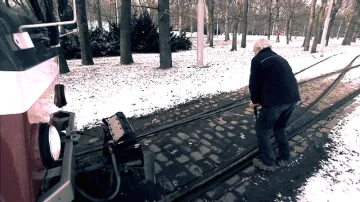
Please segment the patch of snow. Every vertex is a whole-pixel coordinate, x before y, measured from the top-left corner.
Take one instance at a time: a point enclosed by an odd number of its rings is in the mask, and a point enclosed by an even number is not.
[[[265,38],[262,36],[248,36],[246,49],[238,47],[238,51],[230,52],[231,46],[231,41],[225,42],[221,40],[215,40],[215,48],[205,47],[204,52],[204,61],[208,68],[195,68],[196,60],[196,49],[171,54],[174,68],[167,70],[158,69],[159,63],[159,54],[133,54],[134,64],[130,65],[120,65],[120,57],[94,58],[94,66],[81,66],[81,60],[69,60],[68,62],[71,72],[61,76],[61,82],[67,86],[67,97],[68,105],[62,109],[75,112],[78,129],[96,124],[102,119],[121,111],[128,117],[137,117],[149,114],[161,109],[167,109],[186,102],[203,97],[209,97],[224,92],[232,92],[248,85],[251,59],[255,56],[252,51],[254,42],[259,38]],[[351,46],[342,46],[336,39],[331,41],[324,54],[304,52],[301,46],[303,38],[299,37],[287,46],[282,36],[281,43],[274,43],[275,37],[271,38],[274,51],[287,59],[295,72],[305,68],[331,55],[342,53],[313,68],[298,75],[297,79],[304,79],[317,76],[338,69],[344,68],[356,53],[360,53],[360,45],[359,41]],[[196,39],[193,46],[196,47]]]
[[[300,193],[298,196],[299,201],[314,201],[318,202],[339,201],[355,201],[359,200],[360,196],[360,129],[358,125],[360,122],[360,106],[357,106],[349,116],[342,120],[340,122],[334,129],[330,131],[329,137],[333,140],[333,143],[325,145],[325,146],[328,151],[328,155],[330,158],[321,162],[322,168],[313,176],[308,179],[304,186],[300,188]],[[360,97],[358,95],[356,103],[360,103]]]

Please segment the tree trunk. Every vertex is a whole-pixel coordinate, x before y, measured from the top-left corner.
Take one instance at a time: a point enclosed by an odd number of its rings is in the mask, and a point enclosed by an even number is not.
[[[305,24],[303,30],[302,35],[300,36],[305,36],[305,32],[307,25],[308,24]],[[305,39],[302,45],[303,48],[304,45]]]
[[[91,52],[91,49],[89,37],[89,33],[86,8],[85,0],[76,0],[77,14],[77,20],[79,32],[79,37],[81,53],[82,65],[92,65],[94,64]]]
[[[210,31],[209,36],[209,41],[210,45],[208,46],[213,47],[214,47],[213,39],[214,33],[213,34],[214,28],[214,0],[209,0],[209,28]]]
[[[355,28],[351,38],[351,42],[356,42],[356,38],[359,31],[360,23],[359,19],[358,22],[355,26]]]
[[[182,33],[183,29],[182,23],[183,25],[182,21],[182,17],[179,11],[179,20],[178,25],[179,29],[178,27],[180,33]]]
[[[210,43],[210,30],[209,25],[210,27],[209,23],[210,25],[209,14],[209,0],[205,0],[204,2],[205,10],[205,18],[206,22],[207,34],[207,39],[206,44],[209,43]]]
[[[169,0],[159,0],[158,2],[159,18],[158,16],[159,32],[159,40],[160,60],[160,68],[164,69],[171,68],[172,66],[172,60],[170,38],[170,21],[169,4]]]
[[[226,5],[225,12],[225,41],[226,41],[230,40],[229,33],[229,0],[225,0],[225,7]]]
[[[319,28],[319,34],[318,39],[319,39],[317,43],[318,44],[322,43],[321,42],[321,38],[324,30],[324,25],[323,27],[324,21],[320,19],[320,21],[319,25],[320,23]]]
[[[312,34],[312,28],[315,16],[315,11],[316,1],[318,0],[312,0],[311,7],[311,9],[308,23],[305,36],[304,43],[304,51],[308,51],[310,47],[310,42]]]
[[[280,38],[279,23],[279,14],[280,10],[279,12],[280,9],[279,0],[276,0],[276,10],[277,8],[276,13],[276,29],[277,35],[276,42],[280,42]]]
[[[293,25],[293,20],[290,20],[289,31],[289,42],[292,42],[292,33],[293,35],[292,31]]]
[[[360,12],[359,14],[360,6],[360,0],[357,0],[356,3],[356,5],[352,13],[352,16],[349,25],[348,25],[346,33],[344,39],[342,43],[342,45],[350,45],[353,35],[354,31],[355,33],[357,32],[356,27],[359,22],[358,20],[360,17]]]
[[[332,17],[330,20],[328,30],[326,37],[326,42],[325,46],[328,46],[331,33],[334,27],[335,19],[335,17]]]
[[[155,21],[156,19],[157,14],[156,16],[156,14],[157,10],[155,9],[150,9],[150,14],[151,18]],[[150,6],[155,7],[156,7],[156,2],[155,1],[151,1],[150,4]]]
[[[330,18],[329,25],[327,32],[326,38],[326,42],[325,46],[328,46],[329,40],[332,32],[334,28],[335,20],[337,13],[339,10],[342,4],[342,0],[335,1],[335,0],[333,2],[331,14]]]
[[[243,6],[241,0],[237,0],[235,7],[236,7],[235,15],[235,19],[233,21],[233,32],[232,43],[232,47],[230,51],[237,51],[237,38],[239,26],[241,15],[242,17],[242,11],[243,13],[242,6]]]
[[[290,27],[290,18],[288,18],[286,22],[286,44],[289,44],[289,37],[290,33],[289,35]]]
[[[60,18],[58,10],[59,4],[58,6],[58,1],[56,1],[52,2],[54,3],[53,10],[54,15],[57,22],[60,22],[61,21]],[[61,35],[66,33],[66,31],[64,27],[65,26],[59,26],[60,32]]]
[[[109,5],[108,22],[109,21],[111,23],[113,23],[113,19],[112,16],[113,18],[112,11],[112,4]],[[108,27],[111,29],[111,26]]]
[[[120,18],[120,25],[121,29],[120,30],[120,60],[121,64],[132,64],[133,62],[131,47],[131,0],[121,0],[120,11],[121,11]]]
[[[213,3],[214,5],[214,0],[205,0],[206,17],[207,27],[207,42],[205,42],[211,44],[208,46],[213,47],[213,33],[214,25],[213,27],[214,21],[214,8]]]
[[[337,36],[336,37],[338,41],[340,37],[339,32],[340,34],[340,32],[343,20],[342,19],[339,27],[339,28],[337,32]]]
[[[351,43],[352,35],[354,31],[357,15],[357,14],[358,13],[354,12],[349,24],[347,28],[347,29],[344,39],[342,43],[342,45],[350,45]]]
[[[356,42],[356,39],[359,38],[360,28],[360,26],[356,34],[354,42]]]
[[[189,21],[190,19],[190,32],[193,33],[194,29],[193,19],[190,15]]]
[[[291,23],[293,12],[293,7],[294,1],[292,0],[288,0],[288,14],[287,18],[288,16],[286,23],[286,42],[288,45],[290,40],[291,41],[290,37],[292,36],[290,36],[291,28]]]
[[[268,26],[268,35],[267,33],[268,37],[268,40],[270,40],[271,35],[272,21],[272,6],[273,0],[270,0],[269,11]]]
[[[246,44],[247,30],[248,9],[249,5],[248,4],[248,0],[244,0],[243,10],[243,14],[242,17],[243,15],[242,21],[243,19],[243,27],[241,46],[242,48],[246,48]]]
[[[119,14],[119,9],[118,11],[119,7],[117,4],[118,0],[115,0],[116,3],[114,8],[115,12],[115,23],[118,27],[119,25],[119,17],[120,19]]]
[[[232,47],[230,51],[237,51],[237,39],[238,29],[239,21],[240,21],[238,17],[237,19],[235,19],[234,23],[233,32],[232,43]]]
[[[97,14],[98,27],[101,28],[103,27],[102,22],[101,9],[100,0],[96,0],[96,4]]]
[[[178,1],[178,16],[179,20],[178,24],[179,28],[178,28],[180,33],[182,33],[183,29],[183,25],[182,12],[182,5],[180,5],[180,1]]]
[[[316,53],[317,49],[318,42],[321,38],[319,34],[320,33],[322,28],[321,27],[322,22],[324,17],[326,5],[326,0],[322,0],[322,4],[320,10],[316,19],[315,28],[315,32],[314,39],[312,44],[311,53]]]

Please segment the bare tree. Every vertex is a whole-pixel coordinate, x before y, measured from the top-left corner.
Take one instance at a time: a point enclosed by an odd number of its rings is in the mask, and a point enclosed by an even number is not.
[[[276,0],[276,29],[277,35],[276,42],[280,42],[280,34],[279,27],[280,19],[279,21],[280,7],[279,0]]]
[[[230,3],[229,1],[231,0],[225,0],[225,29],[224,27],[225,31],[225,41],[226,41],[230,40],[229,33],[229,11]]]
[[[91,52],[90,42],[89,37],[89,33],[86,8],[85,0],[76,0],[77,17],[77,21],[79,32],[79,37],[81,53],[82,65],[94,65],[94,63]]]
[[[172,66],[171,46],[170,41],[170,17],[169,4],[169,0],[159,0],[158,3],[158,11],[159,15],[158,19],[159,29],[159,39],[160,59],[160,68],[164,69],[173,67]]]
[[[121,4],[120,9],[121,13],[120,16],[120,27],[121,25],[120,34],[120,60],[121,64],[132,64],[133,62],[131,47],[131,0],[121,0]]]
[[[182,0],[177,0],[178,12],[178,28],[179,26],[178,30],[180,31],[180,34],[183,30],[183,11],[184,5]]]
[[[311,50],[311,53],[316,53],[318,42],[320,41],[321,37],[320,33],[321,33],[320,29],[321,29],[324,19],[323,19],[325,15],[325,11],[326,5],[327,0],[322,0],[322,2],[318,13],[316,17],[315,28],[314,38]]]
[[[243,26],[242,37],[241,46],[242,48],[246,48],[246,41],[248,21],[247,18],[248,20],[248,9],[249,7],[248,0],[244,0],[243,11],[243,19],[242,17]]]
[[[100,0],[96,0],[96,7],[97,15],[98,27],[101,28],[103,27],[102,22],[101,9]]]
[[[356,33],[355,31],[352,39],[352,42],[356,43],[354,42],[356,42],[356,38],[358,38],[360,30],[360,21],[357,26],[358,27],[358,31]]]
[[[206,15],[207,25],[207,42],[205,43],[210,43],[210,47],[213,47],[213,41],[214,19],[214,0],[205,0]]]
[[[308,51],[310,47],[310,42],[312,33],[312,29],[313,23],[315,19],[316,15],[315,16],[316,6],[316,1],[318,0],[312,0],[311,5],[311,7],[309,19],[307,26],[304,42],[304,51]]]
[[[214,0],[207,0],[209,3],[208,10],[209,8],[209,21],[208,23],[210,32],[209,35],[210,38],[209,39],[210,47],[214,47],[213,34],[214,36],[213,30],[214,32]]]
[[[354,10],[353,10],[351,19],[349,25],[348,25],[346,33],[344,39],[342,43],[342,45],[350,45],[355,31],[355,37],[356,35],[358,30],[356,30],[357,22],[360,17],[360,12],[359,14],[360,6],[360,0],[356,0],[356,4]]]
[[[294,9],[295,5],[294,4],[294,0],[287,0],[287,11],[288,13],[286,21],[286,43],[289,44],[290,38],[289,40],[291,29],[291,27],[290,26],[292,18],[294,14]]]
[[[190,32],[193,33],[194,31],[194,18],[193,14],[194,12],[194,8],[195,6],[193,1],[189,0],[190,7],[189,9],[190,15],[189,13],[190,28]]]
[[[269,13],[268,22],[268,34],[267,32],[268,36],[268,40],[270,40],[271,35],[272,23],[272,8],[273,0],[270,0],[270,2],[268,6]]]
[[[331,13],[329,25],[328,30],[326,37],[326,46],[328,46],[329,41],[330,37],[330,33],[332,32],[334,25],[336,16],[342,4],[342,0],[334,0],[333,3],[333,8]]]
[[[360,30],[360,19],[359,17],[358,22],[356,25],[354,30],[358,30],[356,31],[354,31],[352,37],[351,41],[354,42],[356,42],[356,39]]]
[[[232,47],[230,51],[237,51],[237,38],[238,28],[241,16],[242,16],[243,9],[243,5],[241,1],[242,0],[236,0],[236,9],[234,23],[233,28],[233,32]]]
[[[205,19],[207,34],[207,38],[206,43],[210,43],[210,34],[209,19],[210,18],[209,15],[208,0],[204,0],[205,14]]]

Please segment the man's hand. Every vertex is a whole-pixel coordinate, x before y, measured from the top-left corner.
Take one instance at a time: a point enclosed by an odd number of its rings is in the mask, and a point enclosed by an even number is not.
[[[251,100],[249,106],[252,107],[257,107],[261,106],[261,105],[257,103],[258,104],[254,104]]]

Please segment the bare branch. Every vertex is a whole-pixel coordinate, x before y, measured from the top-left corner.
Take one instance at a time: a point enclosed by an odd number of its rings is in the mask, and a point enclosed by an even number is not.
[[[146,8],[158,10],[158,7],[155,7],[143,5],[132,5],[130,6],[135,7]]]

